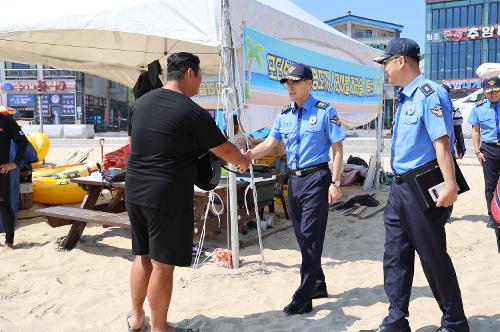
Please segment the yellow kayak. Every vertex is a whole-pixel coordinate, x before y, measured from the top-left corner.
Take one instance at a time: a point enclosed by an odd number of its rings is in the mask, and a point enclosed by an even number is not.
[[[69,179],[58,179],[47,177],[41,177],[33,179],[33,191],[32,198],[34,202],[50,205],[69,204],[73,204],[82,202],[86,194],[86,192],[76,184],[69,182]]]
[[[38,162],[31,164],[35,166],[41,163],[46,156],[50,148],[50,142],[48,136],[44,134],[39,132],[35,132],[27,136],[27,138],[30,142],[36,151],[37,152]]]
[[[62,172],[71,167],[81,166],[82,164],[78,163],[80,164],[73,164],[58,166],[52,166],[40,168],[36,168],[34,169],[32,174],[32,178],[45,177],[49,177]]]
[[[70,167],[50,176],[59,179],[66,179],[80,177],[85,176],[89,176],[92,172],[97,171],[100,166],[99,163],[93,162],[95,163],[89,163],[82,165]]]

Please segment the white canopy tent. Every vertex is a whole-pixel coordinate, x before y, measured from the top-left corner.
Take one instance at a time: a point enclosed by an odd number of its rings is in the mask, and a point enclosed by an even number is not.
[[[32,0],[20,0],[3,4],[4,16],[0,22],[0,59],[33,64],[41,63],[55,67],[82,71],[106,78],[133,87],[141,69],[154,60],[162,58],[166,54],[181,51],[193,52],[200,56],[205,73],[218,74],[220,61],[219,56],[222,44],[221,13],[221,0],[105,0],[88,0],[83,3],[59,0],[52,0],[50,4]],[[372,59],[380,52],[346,36],[325,24],[288,0],[230,0],[230,13],[233,47],[240,48],[243,43],[243,24],[279,39],[348,61],[366,65],[374,65]]]
[[[133,87],[141,70],[158,58],[165,67],[164,55],[180,51],[193,52],[200,56],[204,75],[218,75],[221,63],[222,31],[221,0],[144,0],[140,1],[126,0],[89,0],[84,3],[59,0],[53,0],[49,4],[31,0],[21,0],[4,4],[4,13],[22,13],[22,19],[17,15],[6,15],[0,22],[0,59],[25,63],[48,65],[57,68],[76,70],[106,78]],[[246,25],[258,31],[316,52],[358,64],[376,66],[371,60],[380,52],[346,36],[325,24],[288,0],[230,0],[230,17],[233,47],[239,52],[236,60],[241,81],[243,76],[243,26]],[[376,117],[376,112],[368,113],[353,112],[339,109],[339,114],[344,123],[353,127],[365,124]],[[262,128],[262,123],[271,126],[273,114],[265,118],[266,109],[262,107],[255,112],[257,120],[247,126],[250,132]],[[204,106],[215,108],[213,103]],[[280,110],[275,108],[274,113]]]
[[[88,0],[84,2],[53,0],[49,3],[32,0],[19,0],[2,4],[4,14],[0,24],[0,59],[24,63],[49,65],[58,68],[81,71],[109,79],[132,87],[140,72],[151,62],[173,52],[185,51],[195,53],[200,57],[204,74],[213,75],[219,74],[222,62],[223,50],[232,47],[234,56],[232,70],[237,67],[233,94],[241,101],[241,85],[243,70],[242,52],[243,40],[243,29],[245,25],[266,34],[314,51],[358,64],[375,66],[372,60],[380,52],[348,37],[325,24],[288,0],[225,0],[229,7],[229,15],[223,15],[222,0]],[[230,39],[224,40],[224,31],[230,31]],[[229,105],[234,109],[238,108],[233,99]],[[223,29],[223,17],[230,28]],[[227,125],[231,136],[232,122]],[[234,226],[236,216],[232,214],[231,218]],[[341,117],[343,110],[338,110]],[[236,253],[235,266],[238,262]],[[377,116],[376,112],[370,120]]]

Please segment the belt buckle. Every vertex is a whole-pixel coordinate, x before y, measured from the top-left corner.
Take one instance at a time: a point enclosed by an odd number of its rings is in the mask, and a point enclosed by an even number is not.
[[[300,177],[301,175],[302,177],[302,171],[300,170],[296,170],[295,173],[295,175]]]

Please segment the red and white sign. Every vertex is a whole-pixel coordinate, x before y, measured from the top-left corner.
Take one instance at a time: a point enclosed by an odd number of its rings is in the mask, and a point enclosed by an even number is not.
[[[499,38],[499,24],[494,25],[480,26],[474,26],[466,28],[450,29],[443,30],[443,37],[445,41],[460,41],[475,40],[493,38]]]
[[[30,81],[18,81],[10,82],[13,88],[9,91],[37,91],[39,88],[43,91],[61,91],[75,89],[76,85],[75,81],[55,80],[45,80],[47,81],[42,80],[36,81],[32,80]],[[1,87],[5,90],[4,86]]]

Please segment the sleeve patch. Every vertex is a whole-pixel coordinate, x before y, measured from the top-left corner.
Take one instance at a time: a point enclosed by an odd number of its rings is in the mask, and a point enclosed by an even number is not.
[[[331,122],[339,126],[341,125],[341,122],[338,116],[336,114],[334,117],[330,119]]]
[[[317,101],[315,104],[315,106],[322,109],[326,109],[328,107],[328,103],[323,102],[321,101]]]
[[[421,84],[420,89],[426,97],[427,97],[434,93],[435,91],[429,83],[426,83],[422,85]]]
[[[433,114],[438,117],[442,117],[443,115],[442,109],[440,104],[439,103],[437,104],[430,110],[432,114]]]
[[[475,104],[478,106],[480,106],[486,103],[487,99],[485,99],[487,98],[483,99]]]

